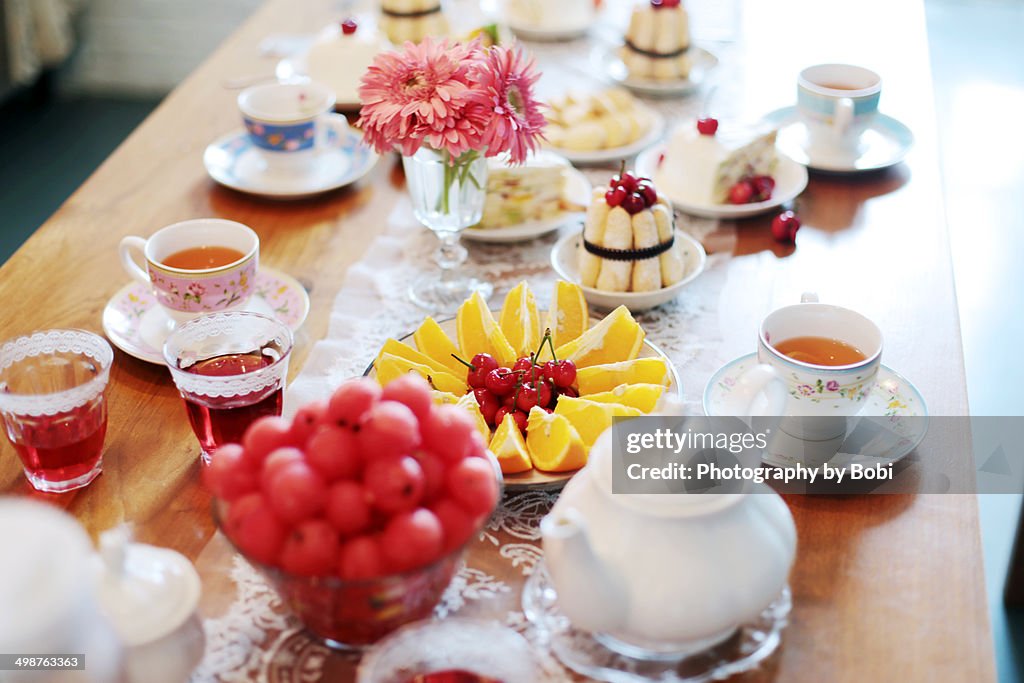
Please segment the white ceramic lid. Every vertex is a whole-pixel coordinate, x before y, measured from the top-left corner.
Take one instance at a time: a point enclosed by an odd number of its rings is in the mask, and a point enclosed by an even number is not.
[[[153,642],[166,636],[178,629],[196,610],[200,595],[200,579],[191,562],[178,552],[169,549],[129,542],[129,534],[124,527],[106,531],[101,537],[102,569],[99,573],[97,590],[99,602],[125,645],[131,647]]]
[[[89,537],[75,519],[55,506],[23,498],[0,497],[0,535],[5,548],[0,557],[0,651],[14,651],[49,633],[54,628],[59,628],[70,613],[76,611],[83,593],[89,589],[81,584],[82,574],[87,571],[91,547]]]

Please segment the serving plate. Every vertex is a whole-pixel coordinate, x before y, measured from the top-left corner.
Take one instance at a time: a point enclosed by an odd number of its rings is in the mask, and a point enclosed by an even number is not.
[[[505,489],[509,491],[538,490],[560,490],[578,470],[566,472],[546,472],[532,469],[527,472],[503,475]],[[670,359],[660,348],[645,339],[638,357],[660,357],[666,360],[670,381],[666,391],[675,391],[681,399],[682,390],[678,374]],[[456,318],[449,318],[438,322],[443,331],[453,340],[457,337]],[[398,340],[416,349],[412,332]],[[376,372],[372,362],[364,372],[365,376],[374,377]],[[500,318],[500,311],[493,312],[496,319]],[[547,312],[540,312],[543,317]]]
[[[597,150],[573,150],[551,146],[547,149],[564,157],[574,164],[581,165],[602,164],[631,158],[657,142],[662,138],[666,128],[666,122],[664,116],[655,109],[639,104],[645,110],[649,117],[650,125],[647,132],[637,140],[629,144],[617,147]]]

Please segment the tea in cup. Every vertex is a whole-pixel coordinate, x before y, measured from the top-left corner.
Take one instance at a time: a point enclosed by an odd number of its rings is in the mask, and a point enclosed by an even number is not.
[[[869,127],[877,113],[881,90],[881,79],[875,72],[859,66],[840,64],[820,64],[803,69],[798,78],[797,108],[800,116],[807,128],[809,139],[808,152],[823,156],[848,157],[857,154],[861,134]]]
[[[259,239],[255,232],[241,223],[219,219],[196,219],[170,225],[156,232],[148,239],[135,236],[124,237],[118,250],[125,270],[135,279],[151,287],[158,303],[177,324],[202,314],[241,308],[252,296],[259,255]],[[142,254],[144,265],[137,262],[134,253]]]
[[[312,166],[320,152],[340,145],[345,141],[348,125],[344,116],[334,113],[335,95],[327,87],[314,83],[272,83],[250,87],[239,94],[237,101],[250,141],[258,150],[269,167],[290,170],[301,170]]]
[[[877,325],[860,313],[835,305],[819,303],[815,294],[805,294],[801,303],[777,309],[764,318],[758,332],[757,365],[740,377],[732,408],[737,416],[768,415],[784,417],[780,427],[790,435],[809,440],[829,440],[846,433],[847,419],[860,411],[874,384],[880,366],[882,335]]]

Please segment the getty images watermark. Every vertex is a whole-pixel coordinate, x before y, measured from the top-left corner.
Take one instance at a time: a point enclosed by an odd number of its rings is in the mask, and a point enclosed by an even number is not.
[[[918,417],[893,416],[736,419],[687,416],[650,416],[615,420],[611,436],[613,493],[705,493],[782,491],[808,493],[959,493],[1024,492],[1024,418]]]

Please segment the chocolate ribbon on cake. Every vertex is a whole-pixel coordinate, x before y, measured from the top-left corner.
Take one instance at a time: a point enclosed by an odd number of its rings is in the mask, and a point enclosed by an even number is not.
[[[667,241],[651,247],[640,249],[615,249],[602,247],[592,243],[580,235],[584,248],[590,253],[601,258],[618,261],[629,261],[644,260],[656,257],[672,248],[674,241],[674,234]]]
[[[439,4],[434,7],[422,10],[404,12],[382,8],[381,11],[384,15],[396,18],[410,19],[428,16],[442,11],[442,6]]]
[[[690,46],[685,46],[670,52],[657,52],[643,49],[635,45],[632,41],[627,38],[624,43],[629,49],[637,53],[653,59],[665,59],[676,58],[687,52]]]

